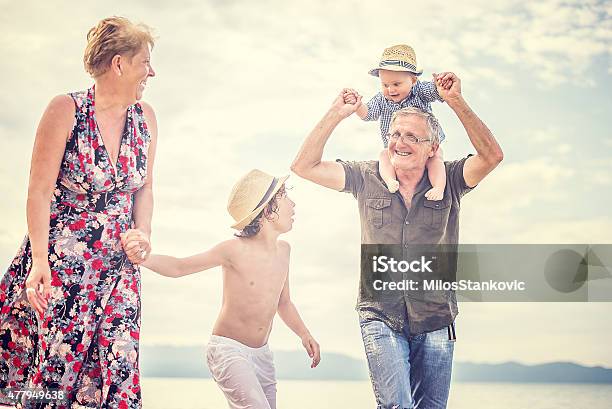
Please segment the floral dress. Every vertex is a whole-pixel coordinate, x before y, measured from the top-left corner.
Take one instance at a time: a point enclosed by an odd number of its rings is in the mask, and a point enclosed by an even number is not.
[[[26,298],[25,281],[32,265],[30,240],[27,236],[0,283],[0,388],[33,388],[64,391],[68,399],[62,403],[23,403],[25,407],[50,408],[140,408],[141,404],[138,361],[140,317],[140,270],[130,263],[122,249],[119,236],[133,225],[134,193],[145,184],[147,172],[147,157],[150,137],[141,106],[137,104],[128,107],[117,164],[113,165],[96,123],[94,95],[95,87],[88,90],[70,94],[76,105],[75,124],[67,143],[50,206],[50,222],[48,256],[51,273],[51,294],[45,314],[38,318]],[[0,403],[7,400],[0,394]]]

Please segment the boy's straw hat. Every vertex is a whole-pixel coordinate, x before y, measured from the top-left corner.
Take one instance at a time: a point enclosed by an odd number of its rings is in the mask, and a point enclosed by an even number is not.
[[[407,45],[402,44],[400,45],[395,45],[384,50],[378,67],[370,70],[368,74],[378,77],[380,69],[392,71],[396,71],[409,72],[417,76],[422,74],[423,70],[417,67],[416,55],[413,48]]]
[[[227,207],[228,211],[235,221],[231,228],[241,230],[255,219],[283,185],[289,176],[275,177],[255,168],[249,172],[240,179],[234,186],[230,194]]]

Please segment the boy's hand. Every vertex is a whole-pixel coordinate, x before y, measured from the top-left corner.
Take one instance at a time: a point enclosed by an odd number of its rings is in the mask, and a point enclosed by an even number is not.
[[[121,243],[128,258],[132,263],[137,264],[144,262],[149,255],[151,250],[151,247],[149,239],[143,231],[136,229],[130,229],[121,234]]]
[[[447,103],[450,101],[461,98],[461,82],[459,78],[454,73],[450,72],[444,72],[439,74],[433,74],[434,80],[439,94]]]
[[[320,349],[319,345],[316,341],[312,336],[313,335],[308,334],[302,338],[302,343],[308,354],[312,359],[311,368],[315,368],[319,364],[320,360]]]

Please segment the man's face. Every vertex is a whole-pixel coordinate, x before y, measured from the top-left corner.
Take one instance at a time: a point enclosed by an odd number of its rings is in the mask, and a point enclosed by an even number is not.
[[[433,156],[435,149],[429,142],[406,143],[401,137],[395,138],[389,137],[388,150],[392,165],[397,170],[423,170],[429,157]],[[429,138],[426,121],[425,119],[416,115],[402,116],[395,119],[390,129],[390,135],[415,136],[420,140]]]
[[[410,95],[411,90],[416,80],[415,76],[406,72],[399,72],[380,69],[379,72],[379,77],[381,82],[382,92],[385,98],[396,103],[398,103]]]

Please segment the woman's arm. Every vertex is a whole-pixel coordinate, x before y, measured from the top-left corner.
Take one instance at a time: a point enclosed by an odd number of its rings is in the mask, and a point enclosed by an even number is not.
[[[145,240],[141,244],[142,250],[133,255],[128,253],[128,256],[132,262],[138,263],[148,256],[151,250],[150,242],[151,228],[151,222],[154,202],[153,197],[153,171],[158,131],[156,117],[154,112],[151,106],[144,102],[141,103],[151,138],[148,150],[147,161],[147,175],[145,183],[135,194],[133,215],[134,219],[134,228],[144,233]]]
[[[50,215],[50,204],[66,146],[74,122],[75,108],[72,98],[66,94],[54,97],[47,107],[39,123],[36,134],[31,163],[26,211],[29,237],[32,251],[32,267],[26,283],[26,288],[34,288],[35,291],[28,290],[28,298],[33,307],[41,314],[46,307],[46,302],[50,289],[50,270],[48,262],[49,225]],[[38,291],[41,283],[44,287],[44,291]]]

